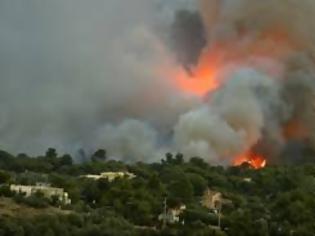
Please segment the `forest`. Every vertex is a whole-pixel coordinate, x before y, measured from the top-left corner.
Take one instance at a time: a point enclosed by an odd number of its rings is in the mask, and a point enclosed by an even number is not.
[[[75,163],[70,155],[59,155],[55,149],[49,148],[44,156],[32,157],[22,154],[15,156],[4,151],[0,151],[0,200],[0,235],[110,235],[201,235],[231,235],[235,236],[254,235],[314,235],[315,229],[315,164],[309,162],[297,165],[270,165],[258,170],[251,168],[248,164],[226,167],[210,165],[200,158],[194,156],[187,161],[182,154],[167,153],[159,163],[136,163],[130,164],[107,159],[105,150],[97,150],[86,163]],[[56,199],[46,197],[38,191],[29,196],[11,190],[9,185],[33,185],[37,183],[48,183],[53,187],[63,188],[69,195],[72,204],[63,204]],[[225,201],[220,207],[220,212],[208,208],[201,203],[206,190],[219,193]],[[133,173],[133,178],[121,177],[110,181],[105,178],[94,179],[81,177],[85,175],[96,175],[108,171]],[[173,223],[159,219],[162,213],[184,205],[185,209],[178,214],[179,219]],[[9,213],[5,210],[11,204],[21,206],[23,210],[18,210]],[[2,204],[5,200],[10,203]]]

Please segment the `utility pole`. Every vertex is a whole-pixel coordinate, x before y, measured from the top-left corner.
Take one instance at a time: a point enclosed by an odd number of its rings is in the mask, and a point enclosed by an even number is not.
[[[219,201],[218,216],[218,228],[221,229],[221,213],[222,205],[221,201]]]
[[[164,229],[166,227],[166,223],[167,211],[167,199],[165,196],[163,203],[164,203],[163,218],[163,224],[162,228]]]

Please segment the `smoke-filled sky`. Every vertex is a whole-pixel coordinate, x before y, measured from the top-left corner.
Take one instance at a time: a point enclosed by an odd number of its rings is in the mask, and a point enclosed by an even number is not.
[[[164,28],[171,22],[175,10],[181,8],[191,8],[191,1],[117,0],[94,0],[90,1],[80,0],[29,0],[6,0],[0,2],[0,77],[1,81],[0,94],[0,128],[1,148],[14,152],[43,153],[48,146],[71,152],[76,149],[93,145],[104,145],[101,140],[96,140],[96,136],[102,136],[98,131],[108,124],[122,121],[127,118],[146,120],[160,124],[177,118],[165,110],[185,109],[186,104],[180,104],[178,97],[160,68],[171,66],[172,60],[158,38],[159,28]]]
[[[170,0],[3,0],[0,5],[0,148],[15,153],[24,152],[36,155],[43,153],[48,147],[54,147],[61,152],[75,153],[82,148],[89,152],[105,147],[111,157],[132,161],[149,161],[161,159],[165,151],[182,152],[187,156],[201,156],[211,163],[231,164],[236,156],[256,150],[275,159],[291,139],[307,141],[312,147],[314,143],[313,107],[315,90],[314,70],[315,4],[313,0],[288,0],[280,3],[276,0]],[[177,32],[185,33],[186,23],[174,24],[176,12],[184,9],[195,14],[204,26],[204,31],[195,31],[191,43],[200,55],[197,63],[188,70],[181,63],[177,56],[192,53],[182,47],[173,47],[181,43],[178,37],[172,43],[172,27],[179,25],[184,28]],[[187,37],[191,32],[195,25],[187,25]],[[201,49],[198,38],[207,40]]]

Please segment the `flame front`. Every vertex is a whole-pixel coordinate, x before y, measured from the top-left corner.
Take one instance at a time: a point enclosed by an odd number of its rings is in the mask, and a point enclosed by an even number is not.
[[[237,166],[241,165],[245,163],[249,164],[253,169],[260,169],[265,167],[267,163],[266,159],[261,155],[249,152],[241,155],[240,155],[234,159],[234,165]]]

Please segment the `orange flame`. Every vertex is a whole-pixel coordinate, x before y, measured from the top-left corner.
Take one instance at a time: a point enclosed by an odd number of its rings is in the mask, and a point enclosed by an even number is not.
[[[267,163],[266,159],[261,155],[260,155],[253,153],[249,152],[241,155],[235,158],[234,162],[233,160],[233,165],[236,166],[237,166],[241,165],[245,163],[249,164],[253,169],[260,169],[265,167]]]
[[[198,65],[192,69],[191,74],[183,72],[178,74],[176,78],[177,84],[179,88],[182,91],[193,94],[199,96],[204,96],[208,92],[214,91],[220,87],[221,83],[216,77],[221,63],[221,54],[226,51],[219,49],[213,48],[205,51],[200,56]]]
[[[219,84],[215,79],[215,70],[207,69],[209,70],[199,71],[195,74],[191,76],[183,73],[178,76],[177,79],[177,83],[180,89],[185,92],[195,95],[200,96],[204,96],[207,92],[216,90],[219,86]]]
[[[272,75],[279,73],[280,72],[272,68],[265,67],[259,63],[253,64],[254,62],[247,60],[253,56],[265,58],[271,58],[280,60],[284,60],[290,53],[290,49],[298,47],[297,43],[292,40],[288,34],[279,28],[273,27],[274,28],[267,29],[259,35],[252,41],[248,42],[246,40],[246,32],[240,33],[238,37],[233,42],[229,41],[218,42],[205,49],[200,56],[197,66],[193,69],[191,75],[185,71],[177,72],[175,77],[177,86],[181,91],[199,96],[203,96],[208,92],[214,91],[222,85],[224,81],[221,81],[217,78],[219,70],[230,62],[234,64],[248,64],[266,72]]]
[[[220,77],[220,73],[221,69],[229,64],[235,66],[236,70],[238,65],[248,65],[278,78],[282,75],[282,68],[274,67],[266,65],[258,61],[253,60],[253,58],[269,58],[278,61],[282,61],[289,57],[292,50],[301,47],[301,42],[298,42],[293,38],[281,27],[274,26],[257,35],[248,41],[246,29],[238,34],[234,40],[223,41],[214,43],[204,50],[200,57],[197,65],[192,71],[191,75],[185,71],[181,71],[176,74],[176,84],[179,89],[184,92],[196,95],[201,97],[220,88],[226,81],[222,81],[222,79],[226,80],[227,78]],[[233,164],[237,166],[247,162],[253,169],[265,168],[267,161],[264,156],[251,152],[247,152],[234,158]],[[289,124],[284,130],[284,135],[291,136],[304,136],[304,128],[296,125]],[[233,71],[234,67],[229,69]]]

